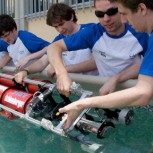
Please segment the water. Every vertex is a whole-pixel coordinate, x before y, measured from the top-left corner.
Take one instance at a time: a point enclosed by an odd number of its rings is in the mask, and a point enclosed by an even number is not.
[[[21,119],[12,121],[10,121],[0,115],[0,153],[83,153],[90,152],[86,147],[75,141],[67,138],[61,137],[60,136],[30,123]],[[133,122],[129,126],[123,125],[116,125],[116,127],[108,136],[103,139],[97,139],[95,134],[90,134],[90,138],[96,142],[102,144],[104,148],[102,152],[105,153],[149,153],[153,152],[153,113],[152,111],[153,109],[149,110],[146,108],[134,108],[134,113],[135,113]]]

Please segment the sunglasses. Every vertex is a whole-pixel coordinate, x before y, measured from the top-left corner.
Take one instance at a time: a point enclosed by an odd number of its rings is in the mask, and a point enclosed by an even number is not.
[[[118,13],[118,8],[112,8],[108,9],[106,12],[100,11],[95,11],[95,15],[99,18],[103,18],[106,13],[108,16],[112,16]]]

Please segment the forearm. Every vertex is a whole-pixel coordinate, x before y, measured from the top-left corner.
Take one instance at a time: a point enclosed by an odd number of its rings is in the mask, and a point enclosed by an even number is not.
[[[62,58],[62,53],[65,49],[66,51],[66,47],[63,40],[61,41],[62,40],[55,42],[48,46],[47,53],[48,59],[50,64],[52,64],[53,68],[54,66],[55,72],[57,76],[64,73],[64,74],[68,72],[67,71],[64,65]]]
[[[100,89],[99,91],[100,95],[104,95],[109,94],[115,91],[118,84],[125,81],[129,79],[137,78],[138,74],[138,70],[140,66],[140,62],[130,67],[118,74],[116,74],[116,75],[109,78]]]
[[[44,55],[43,57],[33,63],[24,69],[28,70],[30,74],[37,73],[38,73],[44,70],[46,66],[47,66],[49,62],[48,63],[47,55]]]
[[[122,91],[115,92],[107,95],[102,96],[92,97],[90,100],[90,107],[99,108],[122,108],[131,106],[135,106],[147,104],[145,102],[144,104],[144,99],[142,95],[141,97],[141,93],[138,93],[136,87],[132,87],[134,88],[130,88]]]
[[[8,64],[10,62],[6,62],[0,61],[0,68],[2,68]]]
[[[41,50],[37,52],[30,54],[28,57],[29,60],[37,59],[42,57],[47,51],[47,47],[46,47]]]
[[[153,81],[153,78],[151,77],[146,77],[143,80],[144,76],[141,76],[138,81],[137,85],[131,88],[116,92],[103,96],[99,96],[95,97],[87,98],[83,100],[78,101],[78,103],[77,105],[79,109],[83,109],[88,107],[101,108],[120,108],[132,106],[138,106],[147,105],[153,94],[153,85],[150,84],[151,81]]]
[[[98,96],[85,99],[83,102],[81,100],[78,104],[79,109],[90,108],[122,108],[132,106],[137,106],[146,105],[147,101],[141,92],[139,94],[137,91],[136,87],[135,87],[124,90],[116,92],[103,96]]]
[[[140,66],[142,62],[143,61],[140,61],[136,64],[135,64],[128,68],[123,71],[115,76],[114,75],[114,80],[115,78],[117,82],[120,83],[126,81],[130,79],[136,79],[138,77],[138,73]]]
[[[8,54],[7,52],[0,61],[0,68],[2,68],[8,64],[11,60],[11,58]]]
[[[92,71],[97,69],[95,61],[91,59],[88,60],[77,64],[69,65],[66,66],[66,70],[70,73],[74,73],[87,72]]]

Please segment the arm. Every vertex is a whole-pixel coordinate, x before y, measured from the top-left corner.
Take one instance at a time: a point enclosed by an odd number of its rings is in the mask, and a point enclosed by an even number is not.
[[[47,74],[49,78],[51,78],[55,76],[55,72],[54,67],[50,64],[49,64],[46,69],[47,69]]]
[[[44,55],[44,56],[35,62],[33,63],[29,66],[25,68],[25,70],[18,72],[15,76],[15,78],[16,82],[21,83],[22,83],[22,80],[26,77],[28,76],[27,72],[30,73],[37,73],[42,71],[48,64],[48,62],[47,55]],[[26,70],[28,71],[25,71]]]
[[[70,104],[59,110],[61,113],[66,112],[68,115],[67,121],[65,127],[66,128],[68,128],[71,124],[77,117],[80,112],[85,108],[119,108],[132,106],[136,106],[147,105],[153,94],[153,77],[144,75],[139,75],[138,81],[136,85],[137,86],[135,86],[131,88],[116,92],[104,96],[100,96],[82,99],[73,103]]]
[[[47,51],[47,47],[46,47],[41,50],[37,52],[31,54],[27,56],[23,59],[22,59],[17,63],[16,68],[19,70],[20,69],[25,65],[31,60],[37,59],[42,57],[46,52]]]
[[[46,54],[44,55],[39,59],[24,69],[27,69],[31,75],[32,72],[32,74],[35,73],[41,72],[41,71],[45,69],[45,68],[48,64],[48,62],[49,64],[48,59]]]
[[[6,52],[2,59],[0,61],[0,68],[2,68],[8,64],[11,60],[11,58],[7,52]]]
[[[75,73],[86,72],[90,71],[95,70],[97,69],[95,61],[93,55],[89,60],[76,64],[72,65],[68,65],[66,66],[66,70],[70,73]]]
[[[63,40],[64,39],[62,39],[58,41],[53,43],[52,44],[48,46],[47,52],[49,63],[51,63],[53,65],[56,75],[57,79],[56,84],[57,82],[57,88],[59,91],[61,93],[67,96],[69,95],[69,89],[72,83],[70,77],[69,78],[68,73],[64,65],[62,58],[62,52],[66,51],[67,49],[67,48]]]
[[[86,72],[90,71],[95,70],[97,69],[96,64],[94,60],[94,58],[92,55],[91,59],[88,60],[77,64],[69,65],[65,66],[66,69],[68,73],[75,73]],[[50,65],[47,70],[47,73],[49,77],[53,77],[55,75],[55,71],[53,67],[53,66]]]
[[[138,77],[138,71],[140,67],[142,61],[140,61],[136,64],[135,64],[124,70],[118,74],[114,76],[109,78],[106,82],[100,89],[99,91],[100,95],[104,95],[109,94],[115,91],[118,83],[120,83],[128,80],[129,79],[133,79]]]

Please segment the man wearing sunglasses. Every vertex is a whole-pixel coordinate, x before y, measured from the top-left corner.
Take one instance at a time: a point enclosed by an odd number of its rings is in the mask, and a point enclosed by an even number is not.
[[[105,12],[97,10],[95,11],[95,15],[99,18],[104,18],[105,14],[109,16],[112,16],[118,13],[118,8],[111,8],[109,9]]]
[[[121,17],[119,13],[116,5],[108,0],[95,0],[95,15],[99,18],[99,23],[94,26],[85,29],[73,35],[60,40],[48,46],[48,58],[50,62],[54,67],[56,73],[57,79],[57,87],[62,94],[69,95],[69,89],[72,83],[62,62],[61,54],[66,50],[73,51],[80,49],[89,48],[92,50],[97,66],[100,75],[104,77],[109,77],[109,78],[105,85],[100,89],[100,93],[104,95],[112,92],[115,90],[117,82],[121,82],[126,80],[137,76],[137,72],[141,62],[141,52],[147,50],[147,45],[148,35],[145,33],[138,33],[127,23],[125,24],[121,23]]]
[[[118,7],[122,17],[123,22],[127,21],[138,31],[150,33],[150,37],[148,43],[148,48],[145,55],[141,66],[139,71],[139,75],[137,83],[134,87],[117,92],[104,96],[93,97],[84,99],[81,100],[73,103],[60,110],[61,113],[64,112],[68,113],[68,117],[67,122],[65,128],[68,128],[71,124],[72,122],[77,116],[82,109],[87,108],[93,107],[100,108],[117,108],[135,106],[143,106],[148,105],[153,95],[153,58],[152,60],[153,54],[153,4],[153,0],[110,0],[113,2],[117,2]]]

